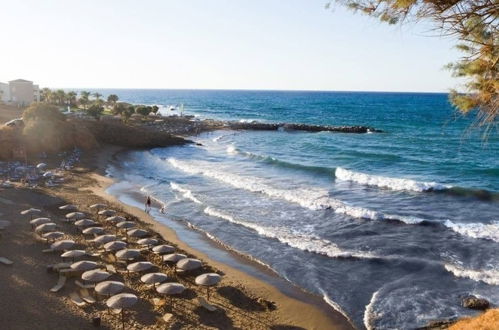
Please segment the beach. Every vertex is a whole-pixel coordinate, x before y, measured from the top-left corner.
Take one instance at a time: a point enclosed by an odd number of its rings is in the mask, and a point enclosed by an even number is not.
[[[96,308],[77,308],[68,298],[71,287],[65,287],[61,292],[54,294],[48,291],[57,281],[56,275],[47,273],[44,266],[59,261],[59,256],[40,253],[45,245],[35,240],[25,217],[18,214],[21,210],[30,207],[41,208],[46,215],[55,218],[61,218],[61,211],[56,207],[70,203],[86,208],[91,204],[103,202],[120,211],[123,215],[137,217],[146,228],[157,233],[167,241],[182,250],[201,259],[205,263],[224,274],[220,287],[233,288],[217,298],[226,303],[229,308],[222,307],[227,316],[205,314],[199,315],[187,309],[174,319],[170,325],[185,328],[259,328],[292,329],[296,328],[315,329],[348,329],[352,327],[343,316],[330,310],[325,312],[320,306],[320,299],[297,290],[296,297],[292,298],[283,294],[276,288],[229,266],[214,261],[180,241],[172,230],[159,224],[142,210],[124,205],[106,193],[106,189],[113,181],[103,175],[106,164],[120,148],[114,147],[104,147],[97,153],[85,153],[80,163],[72,170],[67,173],[67,182],[58,187],[31,190],[22,188],[0,190],[3,218],[8,218],[13,224],[4,232],[0,241],[2,254],[14,262],[12,266],[2,266],[1,281],[9,285],[2,286],[2,301],[0,307],[3,325],[10,329],[42,329],[46,328],[59,329],[77,328],[82,329],[92,328],[92,317],[98,314],[102,317],[103,328],[114,328],[120,325],[116,317],[110,316]],[[128,325],[134,328],[152,329],[163,326],[157,324],[156,317],[159,312],[153,312],[149,302],[145,302],[139,304]],[[255,302],[259,298],[274,302],[277,308],[273,311],[268,311]],[[198,293],[205,291],[194,288]]]

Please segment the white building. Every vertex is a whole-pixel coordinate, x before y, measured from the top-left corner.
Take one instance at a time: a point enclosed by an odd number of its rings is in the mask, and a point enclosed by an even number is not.
[[[10,91],[9,84],[0,82],[0,103],[6,103],[10,101]]]
[[[20,79],[9,81],[9,84],[0,83],[1,98],[3,102],[12,104],[23,107],[29,105],[34,102],[40,102],[40,91],[38,85],[34,85],[32,81]]]

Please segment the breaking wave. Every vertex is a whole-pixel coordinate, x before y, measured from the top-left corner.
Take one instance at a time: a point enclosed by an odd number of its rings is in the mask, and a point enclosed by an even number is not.
[[[496,221],[489,224],[477,223],[455,223],[447,219],[444,223],[445,226],[462,235],[467,236],[478,239],[488,239],[499,243],[499,221]]]
[[[198,204],[202,204],[202,202],[195,197],[193,195],[191,191],[182,187],[176,183],[174,182],[170,182],[170,185],[172,189],[173,190],[181,193],[183,197],[188,199]]]
[[[467,269],[463,267],[452,264],[445,264],[444,266],[447,271],[452,273],[455,277],[467,278],[478,282],[480,281],[490,285],[499,285],[499,270],[493,269],[483,269],[481,270]]]
[[[374,186],[399,191],[413,191],[418,192],[447,190],[453,187],[451,186],[433,182],[425,182],[408,179],[385,177],[357,172],[338,167],[335,172],[336,178],[343,181],[349,181],[368,186]]]

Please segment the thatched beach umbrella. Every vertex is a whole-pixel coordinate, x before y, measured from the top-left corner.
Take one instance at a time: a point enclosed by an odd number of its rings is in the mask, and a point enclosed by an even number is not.
[[[67,219],[76,220],[82,219],[86,217],[85,213],[81,212],[71,212],[67,214],[66,214],[65,218]]]
[[[67,204],[59,207],[60,210],[71,211],[77,211],[77,206],[72,204]]]
[[[164,283],[156,287],[156,291],[161,294],[168,295],[170,296],[170,304],[173,309],[173,296],[181,294],[186,289],[184,285],[183,285],[179,283],[171,282],[169,283]]]
[[[147,284],[153,284],[154,288],[156,288],[156,284],[162,283],[168,279],[168,276],[165,274],[158,272],[154,272],[156,273],[149,273],[142,276],[140,280],[144,283]]]
[[[92,270],[86,271],[82,274],[81,278],[86,281],[96,283],[96,282],[100,282],[105,280],[111,276],[111,274],[105,271],[98,269],[94,269]]]
[[[63,232],[59,232],[53,231],[55,232],[49,232],[42,234],[42,237],[48,240],[48,241],[53,240],[55,240],[61,238],[65,235]]]
[[[32,220],[30,220],[30,224],[35,227],[43,224],[52,222],[53,221],[49,218],[36,218]]]
[[[106,235],[101,235],[97,237],[93,240],[93,242],[99,245],[102,245],[107,243],[113,241],[117,240],[117,237],[114,235],[104,234]]]
[[[108,217],[113,216],[117,213],[115,210],[107,209],[106,210],[102,210],[98,212],[98,215],[104,216]]]
[[[70,250],[61,254],[61,258],[71,258],[74,263],[75,258],[77,258],[83,256],[87,254],[86,251],[82,250]]]
[[[124,249],[117,251],[115,254],[116,258],[123,260],[133,260],[139,257],[141,254],[140,250],[134,249]]]
[[[128,265],[127,268],[128,271],[136,272],[140,272],[145,271],[150,269],[155,266],[151,262],[141,261],[140,262],[136,262]]]
[[[105,221],[111,223],[119,223],[127,220],[126,219],[126,218],[122,216],[118,216],[114,215],[116,216],[111,216],[106,218]]]
[[[35,232],[39,233],[42,232],[50,232],[55,230],[57,226],[55,223],[49,222],[50,223],[45,223],[40,225],[35,228]]]
[[[105,232],[103,228],[101,227],[90,227],[83,230],[82,233],[86,235],[99,235],[104,233]]]
[[[153,238],[145,238],[137,241],[137,244],[149,247],[153,246],[158,244],[158,240]]]
[[[176,250],[175,249],[173,246],[167,245],[160,245],[153,247],[152,250],[155,253],[160,255],[172,253]]]
[[[179,260],[176,265],[177,268],[184,271],[189,271],[201,268],[202,267],[202,263],[200,260],[191,258],[184,258],[186,259]]]
[[[48,165],[45,163],[40,163],[36,165],[36,167],[37,169],[42,171],[46,169]]]
[[[20,212],[21,215],[29,215],[31,220],[32,218],[33,220],[33,216],[41,213],[42,211],[39,209],[33,208],[29,208],[31,209],[27,209]]]
[[[163,256],[163,261],[165,262],[172,263],[176,263],[181,260],[187,258],[187,256],[183,254],[175,253],[171,254],[168,254]]]
[[[122,291],[125,287],[124,283],[117,281],[106,281],[98,283],[95,287],[95,290],[98,294],[110,296],[118,293]]]
[[[111,297],[106,301],[106,305],[110,308],[117,309],[121,309],[122,321],[123,329],[125,329],[125,324],[124,309],[129,308],[138,302],[138,298],[136,295],[128,293],[120,293],[122,294],[118,294]]]
[[[97,212],[106,208],[108,206],[104,204],[100,204],[98,203],[96,204],[92,204],[90,207],[91,210],[95,212]]]
[[[55,174],[53,172],[49,171],[46,172],[41,175],[45,178],[51,178],[55,176]]]
[[[93,226],[97,224],[96,222],[90,219],[83,219],[76,221],[74,224],[78,227],[86,227]]]
[[[75,244],[76,243],[72,240],[61,240],[51,244],[50,248],[54,251],[63,251],[71,249]]]
[[[133,228],[137,225],[134,222],[130,221],[123,221],[116,224],[116,227],[120,229],[126,229]]]
[[[221,281],[221,277],[219,274],[213,273],[208,273],[197,276],[195,279],[195,283],[202,286],[206,286],[207,290],[207,298],[209,301],[209,290],[211,286],[215,286],[217,284]]]
[[[112,241],[105,244],[104,245],[104,249],[107,251],[113,252],[114,251],[118,251],[126,248],[127,244],[126,242],[120,241]]]
[[[95,262],[87,260],[82,260],[84,261],[79,261],[74,263],[70,265],[70,268],[76,271],[85,271],[94,269],[99,267],[99,264]]]
[[[141,238],[149,235],[149,232],[145,230],[141,229],[132,229],[127,231],[127,236],[132,237]]]

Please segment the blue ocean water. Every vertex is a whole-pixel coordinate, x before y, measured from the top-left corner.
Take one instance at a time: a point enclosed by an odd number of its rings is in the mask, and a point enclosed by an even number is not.
[[[108,171],[131,189],[150,194],[167,206],[167,218],[191,224],[233,249],[257,259],[291,282],[324,298],[331,306],[345,314],[358,328],[417,328],[434,319],[458,317],[474,313],[460,306],[460,298],[469,294],[485,297],[495,304],[499,303],[499,139],[496,131],[483,140],[479,130],[469,128],[474,119],[457,117],[445,94],[336,92],[139,90],[100,90],[104,94],[114,93],[127,102],[164,105],[184,104],[186,113],[201,118],[338,125],[369,125],[385,132],[368,134],[316,133],[284,131],[215,131],[192,138],[202,144],[124,153]]]

